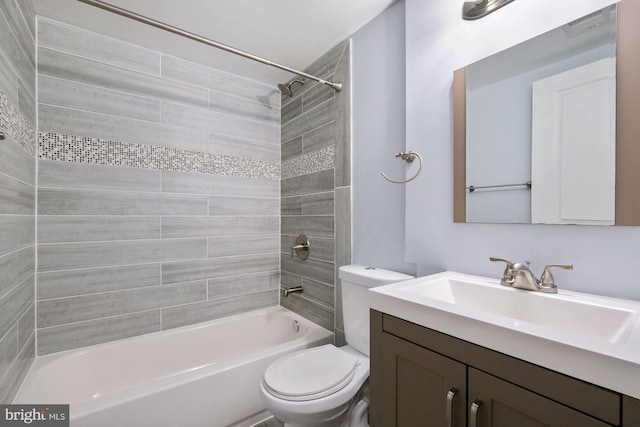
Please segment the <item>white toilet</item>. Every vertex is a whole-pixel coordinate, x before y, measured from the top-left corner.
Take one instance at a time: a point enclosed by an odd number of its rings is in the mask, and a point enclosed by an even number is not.
[[[261,398],[268,410],[287,427],[367,427],[369,360],[369,308],[367,292],[368,288],[411,279],[413,276],[386,270],[358,265],[340,266],[339,275],[342,285],[342,297],[345,335],[348,345],[339,348],[332,345],[328,345],[302,350],[282,357],[271,364],[265,371],[261,385]]]

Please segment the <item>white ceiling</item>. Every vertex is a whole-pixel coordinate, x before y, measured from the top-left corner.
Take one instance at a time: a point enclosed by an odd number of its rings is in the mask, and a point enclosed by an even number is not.
[[[223,43],[295,69],[302,70],[337,43],[351,35],[393,3],[394,0],[162,0],[106,0],[112,4],[213,40]],[[293,76],[284,71],[248,60],[85,4],[75,0],[31,0],[36,13],[156,50],[274,85],[278,82],[288,80]]]

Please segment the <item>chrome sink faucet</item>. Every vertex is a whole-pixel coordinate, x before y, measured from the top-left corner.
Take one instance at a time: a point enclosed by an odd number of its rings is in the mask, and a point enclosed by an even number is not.
[[[572,270],[574,265],[568,264],[552,264],[546,265],[539,281],[529,268],[530,263],[528,261],[524,263],[514,263],[505,259],[490,257],[490,261],[497,262],[505,262],[506,266],[501,281],[501,285],[522,289],[550,293],[557,293],[557,287],[555,284],[553,276],[550,270],[553,268],[560,268],[568,270]]]

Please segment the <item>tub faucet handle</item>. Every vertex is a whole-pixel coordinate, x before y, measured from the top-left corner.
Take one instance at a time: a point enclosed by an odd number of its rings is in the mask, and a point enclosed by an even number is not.
[[[310,243],[308,239],[304,234],[300,234],[296,239],[294,246],[291,247],[291,257],[297,256],[301,260],[305,260],[308,258],[310,249]]]
[[[293,258],[294,254],[294,251],[305,249],[307,249],[309,246],[308,242],[303,244],[299,244],[295,245],[290,249],[292,249],[292,253],[291,255]]]

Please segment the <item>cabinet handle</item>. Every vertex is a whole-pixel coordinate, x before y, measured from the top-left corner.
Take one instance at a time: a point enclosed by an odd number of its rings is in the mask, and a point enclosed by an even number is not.
[[[458,391],[454,388],[452,388],[448,391],[447,396],[447,407],[446,411],[447,423],[447,427],[453,427],[453,402],[456,395]]]
[[[482,404],[481,400],[476,399],[472,404],[470,410],[470,414],[469,427],[478,427],[478,416],[479,410]]]

